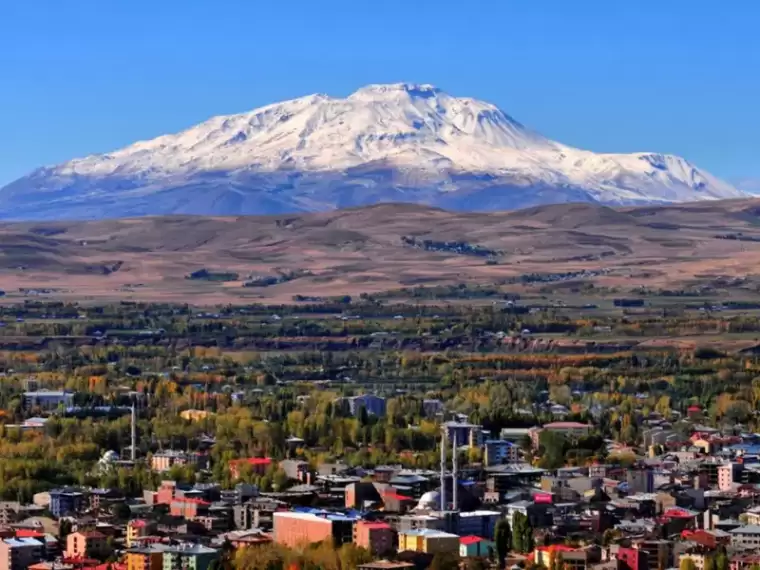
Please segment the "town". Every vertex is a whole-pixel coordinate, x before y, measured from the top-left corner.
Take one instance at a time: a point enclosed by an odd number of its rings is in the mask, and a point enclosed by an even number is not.
[[[506,302],[456,305],[440,300],[422,308],[408,303],[385,305],[374,299],[307,302],[289,307],[244,306],[199,310],[184,305],[132,304],[93,306],[35,301],[0,308],[0,410],[0,569],[155,569],[318,568],[342,570],[493,568],[564,570],[744,570],[760,566],[760,426],[755,412],[760,394],[758,345],[729,331],[760,328],[755,316],[682,309],[659,321],[647,315],[663,311],[609,297],[579,306],[543,301],[543,308],[512,296]],[[701,330],[706,342],[690,346],[645,342],[664,326],[673,332]],[[713,331],[722,331],[722,344],[708,341]]]

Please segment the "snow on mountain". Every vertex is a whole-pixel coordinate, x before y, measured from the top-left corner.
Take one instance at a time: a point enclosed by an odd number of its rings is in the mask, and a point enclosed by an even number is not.
[[[140,142],[114,152],[77,159],[54,167],[42,168],[0,190],[0,219],[90,218],[173,213],[210,214],[251,214],[322,210],[387,201],[417,202],[459,209],[510,209],[554,202],[587,201],[614,204],[659,203],[741,197],[745,194],[676,156],[656,154],[597,154],[556,143],[530,130],[490,103],[452,96],[430,85],[369,85],[342,99],[313,95],[263,107],[247,113],[215,117],[180,133]]]

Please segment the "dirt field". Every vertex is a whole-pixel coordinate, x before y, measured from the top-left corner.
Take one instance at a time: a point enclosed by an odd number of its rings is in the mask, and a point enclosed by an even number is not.
[[[456,213],[413,205],[388,204],[321,214],[239,218],[159,217],[95,222],[0,224],[0,288],[7,293],[3,300],[9,303],[30,297],[18,289],[47,289],[43,298],[102,301],[118,299],[184,301],[200,304],[236,302],[290,302],[294,295],[326,296],[455,283],[485,284],[511,282],[523,275],[587,272],[577,278],[601,286],[627,288],[636,286],[672,288],[724,278],[760,276],[760,200],[743,200],[618,210],[586,204],[556,205],[502,213]],[[492,256],[428,250],[402,243],[402,235],[435,242],[461,242],[493,251]],[[242,287],[243,281],[252,277],[277,276],[294,272],[306,273],[291,281],[265,287]],[[223,282],[185,279],[188,274],[200,270],[238,273],[238,281]]]

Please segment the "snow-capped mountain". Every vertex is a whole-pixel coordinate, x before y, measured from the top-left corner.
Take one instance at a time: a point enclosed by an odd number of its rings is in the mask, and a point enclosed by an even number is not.
[[[649,153],[633,154],[597,154],[560,144],[531,131],[492,104],[468,98],[454,97],[430,85],[395,84],[366,86],[344,99],[313,95],[263,107],[247,113],[215,117],[180,133],[140,142],[114,152],[77,159],[57,166],[42,168],[0,190],[0,219],[90,218],[179,213],[194,214],[250,214],[321,210],[391,201],[417,202],[458,209],[510,209],[555,202],[581,201],[625,205],[742,197],[746,194],[675,156]]]

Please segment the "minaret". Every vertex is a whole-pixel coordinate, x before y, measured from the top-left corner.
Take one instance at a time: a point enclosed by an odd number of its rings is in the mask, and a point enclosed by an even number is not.
[[[442,431],[441,442],[440,474],[440,489],[441,511],[445,513],[447,504],[446,503],[445,477],[446,465],[446,427],[444,426]]]
[[[136,443],[137,439],[136,428],[136,414],[135,405],[133,401],[131,411],[131,461],[134,463],[136,460]]]
[[[457,437],[456,430],[453,435],[453,450],[452,473],[452,511],[459,511],[458,500],[458,487],[457,483],[458,471],[458,458]]]

